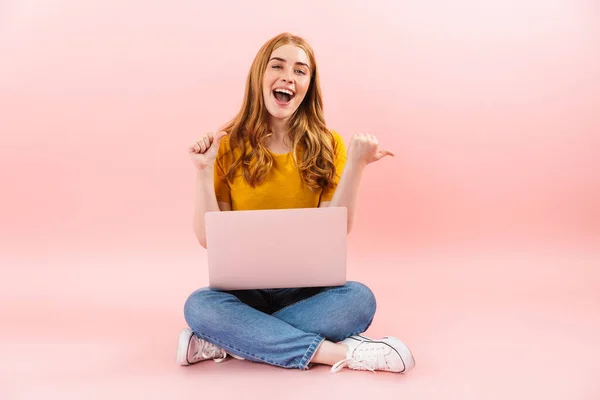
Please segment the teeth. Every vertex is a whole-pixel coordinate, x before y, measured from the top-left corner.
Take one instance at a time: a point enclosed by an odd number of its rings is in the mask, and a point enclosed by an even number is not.
[[[275,92],[278,92],[287,94],[291,96],[293,96],[293,92],[289,91],[291,90],[283,89],[275,89]]]

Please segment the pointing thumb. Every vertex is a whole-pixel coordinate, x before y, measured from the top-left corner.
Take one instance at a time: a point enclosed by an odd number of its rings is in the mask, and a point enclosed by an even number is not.
[[[386,150],[382,150],[378,151],[374,157],[375,161],[377,161],[385,157],[386,156],[390,156],[394,157],[395,155],[391,150],[385,149]]]
[[[228,133],[222,131],[215,133],[213,136],[212,142],[208,150],[207,149],[207,153],[210,152],[210,154],[216,156],[219,150],[220,146],[220,142],[223,137]]]
[[[217,146],[218,146],[222,138],[227,135],[227,132],[221,131],[216,133],[215,133],[213,137],[213,143]]]

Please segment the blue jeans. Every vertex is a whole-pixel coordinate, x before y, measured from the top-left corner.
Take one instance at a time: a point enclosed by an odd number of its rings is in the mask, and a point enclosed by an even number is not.
[[[316,288],[222,291],[205,288],[197,290],[188,297],[184,307],[184,316],[189,326],[198,337],[214,344],[230,353],[244,358],[248,360],[286,368],[308,369],[315,352],[324,340],[338,342],[350,336],[365,332],[372,323],[376,309],[376,301],[373,293],[368,287],[361,283],[349,281],[343,286]]]

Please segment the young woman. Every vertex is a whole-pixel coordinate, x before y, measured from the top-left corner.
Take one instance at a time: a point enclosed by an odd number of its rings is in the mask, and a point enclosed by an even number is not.
[[[196,171],[196,198],[194,218],[194,230],[200,244],[206,248],[204,214],[208,211],[341,206],[348,209],[348,231],[352,226],[358,189],[362,174],[367,165],[393,153],[388,150],[379,150],[376,138],[367,134],[356,135],[351,140],[347,151],[339,134],[327,128],[324,117],[318,70],[312,49],[302,38],[285,33],[275,37],[262,46],[252,65],[247,80],[243,105],[237,116],[217,133],[204,135],[188,149]],[[192,293],[185,303],[184,314],[189,327],[180,333],[176,360],[183,366],[206,360],[222,361],[228,356],[286,368],[307,369],[314,364],[331,365],[334,373],[345,367],[357,370],[404,372],[414,368],[415,362],[409,349],[397,338],[391,336],[376,340],[359,335],[368,329],[374,317],[377,303],[372,292],[365,284],[350,281],[345,286],[321,288],[221,291],[202,288]]]

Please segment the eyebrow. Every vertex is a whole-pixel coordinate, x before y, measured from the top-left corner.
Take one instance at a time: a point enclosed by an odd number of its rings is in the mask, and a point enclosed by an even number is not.
[[[272,57],[269,61],[275,60],[283,62],[287,62],[288,61],[284,59],[279,57]],[[297,62],[294,64],[298,65],[302,65],[310,69],[309,65],[305,63],[301,62]]]

